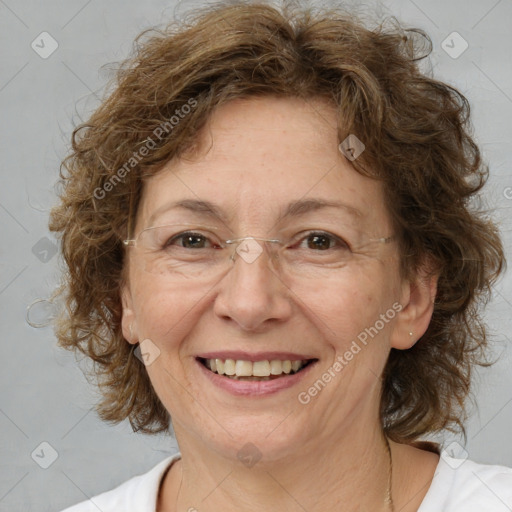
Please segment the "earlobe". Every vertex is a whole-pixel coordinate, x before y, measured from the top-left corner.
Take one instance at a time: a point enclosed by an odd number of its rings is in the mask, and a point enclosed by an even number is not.
[[[135,315],[133,307],[133,303],[130,292],[126,286],[124,286],[121,291],[122,315],[122,330],[124,338],[131,344],[135,344],[138,343],[137,327]]]
[[[391,346],[396,349],[403,350],[411,348],[423,335],[427,330],[431,320],[434,309],[434,305],[437,289],[438,274],[435,274],[424,269],[411,280],[403,283],[402,292],[402,309],[397,316],[397,318],[391,338]]]

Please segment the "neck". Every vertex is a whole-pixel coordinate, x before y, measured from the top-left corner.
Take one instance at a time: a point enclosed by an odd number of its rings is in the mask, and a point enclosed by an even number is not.
[[[390,477],[390,460],[385,439],[378,428],[369,431],[365,429],[344,434],[335,439],[320,439],[309,442],[293,453],[276,460],[269,460],[264,453],[259,461],[250,467],[237,460],[229,459],[203,447],[199,447],[186,435],[179,435],[179,429],[175,429],[182,455],[178,474],[164,484],[162,511],[175,511],[208,510],[213,512],[265,510],[300,511],[308,510],[339,511],[341,506],[344,511],[368,510],[388,512],[394,509],[388,500]]]

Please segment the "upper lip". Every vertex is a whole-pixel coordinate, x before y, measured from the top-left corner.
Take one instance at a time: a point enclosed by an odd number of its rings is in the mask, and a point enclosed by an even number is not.
[[[242,351],[217,351],[213,352],[207,352],[199,354],[195,357],[205,359],[219,359],[224,360],[229,359],[250,361],[252,362],[266,360],[289,360],[293,361],[302,360],[318,359],[308,354],[301,354],[289,352],[283,352],[273,351],[253,353]]]

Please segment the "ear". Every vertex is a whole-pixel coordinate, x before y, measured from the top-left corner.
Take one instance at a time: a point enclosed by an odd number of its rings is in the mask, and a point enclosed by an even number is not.
[[[135,344],[139,342],[137,331],[137,326],[132,297],[128,285],[124,284],[121,290],[122,316],[122,330],[124,338],[131,344]]]
[[[403,282],[400,304],[403,306],[398,314],[391,338],[391,344],[392,348],[403,350],[411,348],[421,337],[426,332],[431,320],[434,309],[434,304],[437,291],[438,273],[432,270],[432,265],[428,264],[424,264],[413,278]]]

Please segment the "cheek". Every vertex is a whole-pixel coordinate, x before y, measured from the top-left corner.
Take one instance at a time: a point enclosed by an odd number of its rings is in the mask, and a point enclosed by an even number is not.
[[[182,286],[178,288],[166,285],[156,276],[149,274],[140,274],[134,278],[133,292],[135,313],[140,338],[150,338],[163,351],[168,350],[178,345],[181,340],[198,320],[197,316],[201,306],[201,301],[204,297],[205,293],[204,287],[200,288],[191,282],[189,286]]]
[[[393,304],[398,300],[398,280],[394,278],[390,268],[386,271],[384,264],[379,263],[357,270],[352,269],[334,283],[330,283],[329,287],[319,288],[314,292],[310,294],[309,300],[303,299],[304,303],[308,305],[310,318],[317,326],[333,353],[344,353],[352,347],[356,352],[358,344],[366,352],[371,352],[366,349],[373,340],[382,340],[389,336],[396,314]],[[388,347],[386,343],[380,343],[381,350],[372,350],[376,354],[385,353]]]
[[[204,297],[204,286],[201,292],[195,286],[175,288],[163,286],[161,280],[150,275],[140,276],[132,288],[133,292],[138,331],[140,339],[148,339],[156,345],[158,354],[153,363],[147,366],[148,375],[157,395],[168,410],[174,411],[183,409],[183,403],[190,399],[189,391],[190,385],[187,376],[187,354],[188,344],[183,342],[195,329],[202,314],[202,305],[201,301]]]

